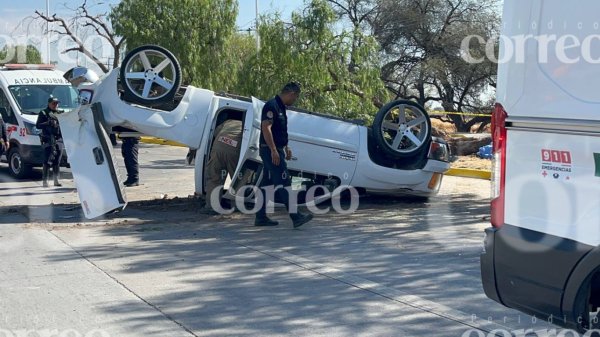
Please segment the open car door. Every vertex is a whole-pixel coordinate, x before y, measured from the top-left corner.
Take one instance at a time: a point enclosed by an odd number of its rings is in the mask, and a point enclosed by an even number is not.
[[[243,124],[243,128],[242,141],[240,151],[240,156],[234,176],[232,178],[230,186],[225,196],[229,198],[242,198],[248,202],[253,198],[254,194],[252,187],[259,185],[263,166],[259,154],[259,142],[261,122],[261,113],[264,102],[252,96],[252,108],[245,113]]]
[[[112,146],[103,122],[102,106],[99,102],[92,105],[83,105],[78,109],[58,115],[61,130],[66,151],[85,217],[89,219],[95,218],[112,211],[124,209],[126,203],[126,199],[120,183],[118,167],[114,161]]]

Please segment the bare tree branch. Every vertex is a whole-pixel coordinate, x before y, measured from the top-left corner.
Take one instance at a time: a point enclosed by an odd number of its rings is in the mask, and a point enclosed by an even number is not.
[[[77,26],[90,29],[96,34],[108,42],[113,50],[113,61],[112,68],[118,67],[120,60],[120,52],[125,39],[117,36],[109,25],[107,20],[105,20],[105,15],[95,15],[91,14],[88,7],[87,0],[84,0],[82,4],[75,9],[75,15],[71,20],[70,25],[66,19],[55,14],[50,16],[44,14],[37,10],[35,11],[36,19],[41,19],[49,23],[56,23],[60,28],[60,30],[55,29],[51,31],[57,35],[68,36],[76,45],[76,47],[70,48],[62,52],[70,52],[75,51],[83,54],[94,62],[102,71],[106,73],[110,71],[109,67],[104,64],[93,52],[86,47],[84,42],[78,34],[74,32],[72,27]]]

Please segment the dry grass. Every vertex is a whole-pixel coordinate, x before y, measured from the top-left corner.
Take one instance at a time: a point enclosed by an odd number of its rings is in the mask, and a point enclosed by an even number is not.
[[[438,132],[445,138],[449,135],[453,134],[457,132],[457,130],[454,124],[446,122],[444,122],[438,119],[431,119],[432,128]]]
[[[462,168],[466,169],[485,170],[490,171],[492,165],[492,161],[488,159],[483,159],[479,158],[474,155],[470,156],[460,156],[458,160],[452,163],[452,168]]]

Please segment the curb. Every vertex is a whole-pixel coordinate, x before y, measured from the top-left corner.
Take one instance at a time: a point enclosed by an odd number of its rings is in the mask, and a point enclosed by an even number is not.
[[[180,143],[168,140],[152,137],[141,137],[140,141],[144,143],[152,144],[165,145],[180,147],[187,147],[187,146]]]
[[[471,178],[482,179],[487,180],[491,180],[491,171],[478,170],[470,169],[455,168],[451,168],[446,174],[446,175],[453,176]]]

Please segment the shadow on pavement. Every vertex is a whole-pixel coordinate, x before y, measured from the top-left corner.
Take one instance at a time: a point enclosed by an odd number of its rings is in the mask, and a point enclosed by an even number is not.
[[[444,319],[426,315],[407,316],[399,314],[398,307],[381,306],[381,301],[394,304],[387,299],[314,273],[284,260],[270,252],[281,252],[333,267],[390,288],[421,297],[479,317],[495,317],[506,310],[485,298],[480,286],[479,263],[483,234],[478,226],[489,212],[489,203],[466,193],[448,198],[434,198],[427,202],[406,198],[372,197],[363,198],[356,213],[342,216],[334,213],[319,216],[300,230],[292,230],[284,214],[279,212],[277,218],[284,222],[276,228],[262,229],[251,226],[252,216],[246,215],[208,217],[190,212],[191,203],[153,205],[146,209],[146,217],[155,221],[142,225],[101,227],[99,235],[107,240],[104,244],[76,243],[73,248],[91,261],[110,261],[111,270],[117,277],[130,279],[136,275],[153,275],[160,278],[160,284],[149,286],[151,290],[139,288],[140,292],[148,291],[152,296],[146,299],[192,330],[232,331],[240,335],[283,334],[311,334],[310,331],[336,331],[342,335],[354,335],[373,331],[367,317],[384,316],[386,320],[378,320],[378,331],[395,334],[415,335],[428,324],[432,327],[440,326]],[[103,308],[108,312],[117,314],[128,307],[120,304]],[[58,262],[75,258],[72,254],[51,256],[50,260]],[[173,212],[156,212],[155,206],[164,206]],[[144,318],[129,322],[133,327],[145,323]],[[187,211],[188,220],[176,220]],[[175,220],[165,217],[178,212]]]

